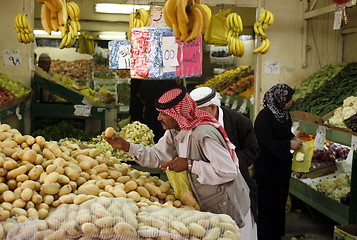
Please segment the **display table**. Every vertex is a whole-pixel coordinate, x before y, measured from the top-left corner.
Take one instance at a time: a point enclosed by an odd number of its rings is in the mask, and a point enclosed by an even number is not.
[[[31,106],[31,131],[36,130],[36,119],[45,117],[52,118],[89,119],[97,119],[101,121],[100,127],[101,131],[104,131],[106,127],[116,125],[116,104],[102,104],[95,102],[76,91],[72,90],[54,82],[37,75],[35,75],[34,82],[37,89],[42,89],[47,90],[50,94],[55,95],[68,101],[63,103],[51,102],[41,102],[39,96],[34,96]]]
[[[5,106],[7,107],[0,108],[0,122],[5,119],[9,117],[14,114],[18,114],[22,116],[20,120],[19,118],[19,130],[20,132],[24,132],[24,116],[25,104],[28,97],[28,95],[25,96],[17,99],[10,105]]]
[[[338,201],[331,198],[324,194],[319,192],[302,181],[291,177],[289,193],[301,200],[338,223],[342,225],[353,224],[357,224],[357,175],[352,173],[357,173],[357,153],[354,151],[351,176],[351,187],[350,202],[349,206],[344,205]],[[326,139],[349,146],[351,146],[351,141],[352,137],[355,133],[351,134],[332,129],[327,129],[326,134]],[[299,126],[298,130],[310,134],[315,135],[319,124],[315,124],[299,119],[293,118],[294,122],[299,122]]]

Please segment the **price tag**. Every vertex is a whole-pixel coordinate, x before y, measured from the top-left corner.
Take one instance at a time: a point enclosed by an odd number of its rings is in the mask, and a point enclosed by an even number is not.
[[[157,7],[151,10],[151,27],[167,27],[167,26],[164,20],[163,16],[163,12],[162,7]]]
[[[236,109],[238,105],[238,99],[235,99],[232,105],[231,109]]]
[[[119,50],[120,57],[119,60],[119,69],[130,69],[130,45],[120,45]]]
[[[21,65],[21,61],[20,52],[19,50],[4,50],[3,54],[4,62],[4,66],[19,66]]]
[[[292,133],[294,133],[298,130],[299,126],[299,122],[293,122],[292,127]]]
[[[74,115],[79,116],[83,116],[87,117],[90,116],[91,111],[91,107],[86,105],[74,105],[75,111],[74,110]]]
[[[280,73],[280,61],[265,61],[264,73],[267,74],[274,74],[279,75]]]
[[[326,127],[322,126],[319,126],[317,130],[317,131],[314,143],[314,147],[318,149],[323,149],[324,147],[324,143],[326,139]]]
[[[247,99],[245,99],[244,98],[243,103],[240,107],[239,112],[243,114],[247,112]]]
[[[227,96],[225,102],[225,106],[229,106],[231,96]]]
[[[351,143],[351,147],[347,157],[346,160],[348,162],[352,165],[353,158],[353,154],[356,149],[357,151],[357,136],[353,135],[352,136]]]
[[[177,59],[178,45],[175,41],[175,37],[163,37],[162,40],[163,63],[164,68],[163,71],[166,72],[171,72],[176,71],[176,66],[180,65],[179,64]]]
[[[340,11],[335,11],[334,20],[333,26],[333,30],[339,30],[341,28],[343,15],[342,10],[338,10]]]

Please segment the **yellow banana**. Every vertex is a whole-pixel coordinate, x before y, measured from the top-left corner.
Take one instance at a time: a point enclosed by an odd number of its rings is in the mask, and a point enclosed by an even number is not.
[[[235,21],[237,25],[238,32],[242,32],[243,30],[243,24],[241,18],[239,14],[235,14]]]
[[[184,23],[187,24],[189,20],[188,19],[187,13],[186,12],[187,0],[176,0],[177,2],[177,19],[181,18]]]
[[[26,14],[21,14],[22,22],[24,30],[25,29],[29,29],[29,24],[28,19]]]
[[[67,32],[67,37],[65,45],[65,47],[68,47],[70,44],[72,40],[72,36],[71,32]]]
[[[19,28],[23,28],[22,18],[22,14],[20,13],[18,14],[17,14],[15,19],[16,23],[16,24],[18,27]]]
[[[74,15],[75,19],[73,20],[78,21],[79,21],[80,15],[80,9],[77,3],[73,2],[69,2],[70,5],[74,11]]]
[[[22,33],[21,31],[21,38],[23,43],[27,43],[27,39],[25,33]]]
[[[261,24],[258,28],[259,34],[263,39],[267,38],[267,36],[264,32],[263,27]]]
[[[17,32],[17,38],[20,43],[23,43],[23,41],[21,37],[21,32]]]
[[[143,21],[144,22],[144,26],[147,26],[149,22],[150,16],[147,10],[143,9],[144,8],[139,8],[138,10],[140,13],[140,17]]]
[[[180,32],[180,41],[185,41],[189,35],[188,28],[188,23],[185,23],[184,17],[180,14],[178,15],[177,16],[178,24],[178,28]]]
[[[70,21],[69,23],[69,27],[72,37],[73,38],[78,36],[77,23],[76,25],[75,21]]]
[[[261,45],[257,48],[253,50],[253,53],[256,54],[260,53],[265,47],[266,45],[266,39],[262,39],[261,41]]]
[[[63,37],[59,46],[60,49],[62,49],[67,45],[65,45],[67,41],[67,40],[69,37],[68,33],[66,33],[64,37]]]
[[[258,35],[259,35],[258,24],[258,22],[256,22],[253,26],[254,32]]]
[[[51,24],[52,28],[54,31],[58,31],[59,29],[58,18],[57,13],[56,11],[52,11],[51,9],[50,14]]]
[[[239,48],[240,52],[239,50],[239,57],[242,57],[244,54],[244,45],[242,39],[239,38],[238,40]]]
[[[167,9],[166,7],[167,13],[168,18],[172,25],[172,27],[175,37],[179,39],[181,35],[179,28],[178,29],[177,16],[176,12],[177,10],[177,0],[166,0],[168,1],[164,4],[166,5],[167,3]]]
[[[233,36],[230,40],[230,42],[229,42],[231,46],[231,52],[235,57],[236,53],[236,45],[234,43],[235,39],[234,41],[234,37]]]
[[[210,7],[205,4],[201,4],[202,6],[203,8],[204,6],[204,10],[205,9],[208,16],[208,19],[210,19],[212,15],[211,10],[212,9],[208,8]]]
[[[47,6],[46,4],[42,4],[41,11],[41,23],[44,30],[49,34],[51,34],[52,28],[50,14],[50,10]]]
[[[77,31],[79,32],[81,30],[81,26],[79,21],[75,21],[75,22],[77,26]]]
[[[268,38],[265,39],[265,44],[264,48],[260,51],[262,55],[263,54],[264,55],[265,54],[269,51],[270,47],[270,42]]]
[[[261,12],[261,14],[257,21],[258,22],[261,24],[263,22],[266,17],[266,11],[264,8]]]
[[[271,12],[267,10],[267,12],[268,12],[270,16],[269,20],[268,25],[270,25],[274,23],[274,16]]]
[[[172,28],[172,24],[168,17],[167,8],[167,4],[165,4],[163,8],[163,15],[165,22],[168,27]]]
[[[230,29],[232,28],[231,23],[231,19],[232,15],[230,13],[226,18],[226,24],[229,30]]]
[[[66,26],[59,26],[59,30],[61,33],[61,34],[62,39],[68,30],[68,24],[64,25]]]
[[[57,9],[53,4],[51,1],[52,0],[45,0],[44,3],[44,5],[45,3],[47,7],[52,11],[56,12],[57,10]]]
[[[16,30],[16,32],[19,32],[20,31],[19,28],[17,21],[19,20],[17,20],[18,16],[17,14],[14,19],[14,27]]]
[[[71,4],[70,3],[66,3],[66,7],[68,15],[71,20],[75,21],[76,17],[75,16],[74,10]]]
[[[32,31],[29,35],[30,38],[30,42],[34,42],[35,38],[34,39],[34,35]]]
[[[193,20],[193,25],[192,30],[187,39],[187,41],[191,41],[197,39],[197,37],[201,34],[203,25],[203,18],[201,12],[198,8],[193,8],[192,11]]]
[[[57,10],[58,11],[60,11],[62,8],[62,4],[63,4],[62,0],[50,0],[52,4]]]
[[[203,34],[206,30],[209,24],[209,20],[208,15],[206,11],[202,5],[203,4],[194,4],[191,6],[191,10],[193,8],[197,8],[199,9],[201,13],[203,18],[203,23],[202,32]]]
[[[268,27],[269,26],[268,23],[264,22],[261,26],[264,32]]]
[[[66,45],[67,48],[72,47],[75,43],[77,39],[76,37],[72,38],[71,39],[71,40],[67,46]]]
[[[26,40],[25,42],[26,44],[31,42],[31,40],[29,34],[25,33],[24,36]]]

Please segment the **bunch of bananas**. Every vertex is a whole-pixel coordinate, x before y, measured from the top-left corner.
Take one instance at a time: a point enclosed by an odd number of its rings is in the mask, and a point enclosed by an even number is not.
[[[28,19],[27,15],[23,13],[20,13],[16,15],[14,23],[14,26],[16,30],[17,34],[18,41],[21,43],[26,43],[34,42],[34,39],[33,30],[30,25]]]
[[[73,46],[76,41],[80,27],[79,21],[80,11],[79,6],[74,2],[66,3],[66,0],[36,0],[42,4],[41,11],[41,23],[44,30],[49,34],[51,34],[51,31],[60,31],[61,33],[62,40],[59,47],[61,49],[65,47],[69,47]]]
[[[243,24],[240,15],[236,13],[230,13],[226,18],[227,32],[228,51],[232,54],[237,57],[242,57],[244,53],[244,48],[243,41],[238,37],[239,33],[243,31]]]
[[[63,30],[61,30],[62,40],[59,47],[61,49],[66,48],[64,47],[68,48],[74,45],[78,36],[78,34],[81,28],[79,21],[80,11],[79,6],[74,2],[68,2],[70,3],[66,3],[67,12],[68,14],[68,18],[65,26]]]
[[[201,34],[205,32],[209,24],[210,19],[211,15],[211,11],[207,5],[201,4],[201,0],[167,0],[164,6],[163,13],[165,21],[168,27],[172,28],[174,33],[175,37],[181,41],[192,41],[198,38]]]
[[[129,29],[128,38],[130,41],[131,37],[131,31],[132,27],[144,27],[149,25],[150,21],[150,11],[146,10],[142,8],[140,8],[130,14],[129,17]]]
[[[240,15],[236,13],[231,13],[227,16],[226,20],[227,28],[228,26],[227,38],[231,36],[233,36],[232,37],[237,35],[241,32],[243,31],[243,24]]]
[[[258,53],[264,54],[268,52],[270,48],[270,42],[267,37],[267,36],[264,31],[268,28],[268,26],[274,23],[274,16],[269,10],[263,9],[257,21],[253,26],[255,33],[261,37],[261,45],[257,48],[253,50],[254,55],[255,54],[260,54]]]
[[[85,32],[80,35],[79,34],[78,45],[78,52],[82,54],[86,54],[93,55],[94,53],[94,40],[93,36],[92,36]]]

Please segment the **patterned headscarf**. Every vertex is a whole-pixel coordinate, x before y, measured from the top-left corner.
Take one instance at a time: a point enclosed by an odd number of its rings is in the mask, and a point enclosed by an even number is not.
[[[263,103],[264,107],[266,107],[270,109],[270,110],[278,121],[283,124],[287,122],[289,118],[289,114],[288,110],[283,109],[286,104],[290,101],[292,97],[295,92],[292,88],[285,84],[277,84],[272,87],[265,93]]]
[[[220,123],[210,114],[202,110],[198,109],[195,102],[186,91],[186,89],[182,87],[178,88],[175,88],[168,91],[161,95],[156,101],[156,107],[157,111],[161,111],[173,118],[177,123],[181,130],[190,130],[200,125],[208,124],[213,126],[217,128],[221,133],[224,138],[226,143],[232,159],[238,168],[238,159],[234,151],[235,147],[230,141],[226,132]]]

